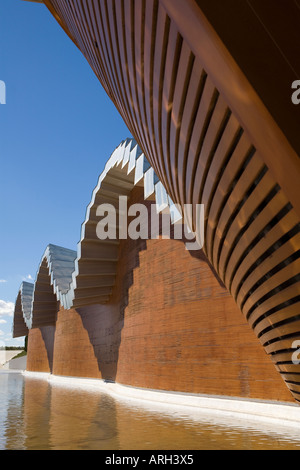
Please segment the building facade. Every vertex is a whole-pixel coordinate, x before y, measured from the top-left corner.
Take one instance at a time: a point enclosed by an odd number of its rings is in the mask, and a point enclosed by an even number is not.
[[[98,339],[107,352],[102,354],[115,364],[116,371],[107,375],[123,383],[154,388],[177,389],[184,391],[289,400],[290,396],[298,401],[300,390],[300,366],[293,358],[300,337],[299,308],[299,220],[300,216],[298,110],[291,101],[290,85],[300,70],[294,43],[299,23],[299,12],[293,2],[283,8],[270,2],[252,1],[233,9],[233,2],[210,2],[199,0],[70,1],[44,0],[46,6],[85,56],[135,138],[140,148],[130,162],[142,154],[154,170],[153,181],[161,185],[155,194],[166,198],[166,210],[172,213],[173,204],[193,206],[187,224],[196,233],[196,205],[204,204],[204,245],[199,259],[182,260],[182,268],[176,262],[180,249],[176,240],[151,240],[144,251],[139,252],[138,243],[133,246],[133,258],[145,259],[152,249],[166,251],[157,266],[166,276],[156,297],[163,324],[156,318],[152,324],[153,331],[158,327],[162,335],[158,343],[164,347],[165,370],[149,366],[160,361],[151,352],[156,339],[150,333],[141,340],[142,330],[147,331],[146,319],[151,307],[142,319],[139,306],[153,298],[151,290],[140,299],[134,282],[144,284],[138,274],[140,267],[132,269],[133,283],[128,292],[136,292],[133,307],[126,293],[122,299],[124,328],[116,319],[113,327],[103,312],[118,296],[121,244],[101,247],[92,224],[85,223],[86,232],[82,238],[79,253],[66,256],[66,262],[76,255],[74,273],[68,271],[69,290],[48,281],[51,252],[50,248],[42,261],[36,286],[30,316],[30,343],[40,351],[41,328],[53,328],[50,337],[58,338],[58,331],[73,331],[72,327],[64,328],[62,319],[74,314],[87,310],[106,326]],[[237,325],[230,320],[235,308],[239,327],[248,322],[248,334],[257,337],[257,356],[250,345],[238,348],[240,357],[247,356],[246,363],[222,355],[226,349],[214,335],[226,325]],[[107,184],[115,187],[115,194],[131,195],[136,183],[113,175]],[[195,377],[197,367],[206,367],[207,377],[220,385],[215,389]],[[219,380],[226,368],[221,358],[227,363],[232,389]],[[176,299],[170,309],[167,280],[178,287],[170,297]],[[55,373],[67,375],[55,362],[55,338],[51,363]],[[290,34],[285,36],[278,27],[283,18]],[[190,335],[184,336],[184,325],[195,320],[195,331],[190,323]],[[16,318],[21,315],[22,291],[17,300]],[[125,322],[126,308],[137,313]],[[250,382],[263,387],[252,395]],[[211,324],[203,344],[200,332]],[[218,360],[213,361],[211,348],[215,343]],[[181,372],[193,371],[184,384]],[[207,291],[202,291],[202,274],[207,282]],[[184,347],[194,345],[195,356]],[[272,387],[262,385],[275,377]],[[190,321],[186,320],[186,312],[194,312]],[[112,338],[109,347],[102,335]],[[102,271],[110,277],[110,282],[104,281]],[[163,264],[175,267],[171,274]],[[132,364],[136,351],[136,369]],[[42,306],[44,297],[50,304]],[[57,311],[58,323],[53,331]],[[176,277],[177,268],[182,276]]]

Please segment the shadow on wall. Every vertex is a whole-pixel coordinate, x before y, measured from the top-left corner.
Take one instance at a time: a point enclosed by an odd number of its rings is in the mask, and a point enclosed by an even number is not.
[[[141,308],[147,308],[148,285],[152,294],[151,303],[155,294],[155,289],[159,289],[159,295],[150,308],[155,308],[156,300],[160,308],[165,305],[171,308],[176,308],[176,304],[185,300],[189,289],[189,279],[183,278],[184,272],[176,272],[181,262],[177,257],[178,252],[174,241],[174,249],[176,253],[172,254],[174,250],[158,253],[158,259],[147,258],[145,264],[149,263],[149,270],[145,271],[134,280],[135,271],[140,268],[141,257],[146,250],[151,240],[120,240],[119,247],[117,273],[111,297],[107,304],[89,306],[75,309],[69,312],[60,312],[60,318],[56,330],[56,354],[54,368],[54,373],[61,375],[74,375],[92,377],[98,377],[108,381],[115,381],[118,373],[119,355],[126,310],[130,304],[130,308],[127,313],[129,328],[136,328],[135,323]],[[53,373],[53,351],[54,331],[51,339],[48,334],[42,335],[48,355],[49,367]],[[221,288],[225,288],[212,268],[202,250],[188,252],[190,257],[206,263],[213,272]],[[129,205],[144,202],[143,188],[136,187],[132,190]],[[182,247],[182,251],[186,252],[185,244],[188,240],[176,240]],[[148,218],[150,218],[152,201],[145,201],[148,208]],[[166,292],[163,285],[166,280],[173,287]],[[160,217],[158,234],[162,235],[162,218]],[[171,225],[170,239],[174,239],[174,232]],[[151,238],[151,227],[148,223],[148,237]],[[145,314],[145,321],[149,321],[148,310]],[[159,270],[165,265],[165,274]],[[135,284],[136,288],[130,294],[130,290]],[[132,222],[129,217],[128,223]]]
[[[197,250],[193,251],[189,251],[190,255],[194,258],[202,261],[206,263],[214,275],[218,282],[221,288],[225,289],[227,293],[227,291],[226,287],[220,278],[214,267],[212,265],[204,253],[203,250]]]
[[[115,381],[117,376],[122,333],[124,327],[125,311],[129,305],[129,296],[130,298],[130,308],[128,317],[135,316],[141,305],[145,306],[144,299],[148,287],[152,287],[151,283],[155,282],[157,288],[157,279],[152,279],[154,266],[142,278],[143,284],[132,292],[130,297],[130,289],[137,282],[134,278],[135,272],[140,266],[141,253],[146,251],[150,241],[140,239],[136,240],[120,240],[119,251],[119,257],[116,280],[110,300],[107,304],[90,306],[69,311],[63,311],[59,312],[60,318],[57,326],[41,327],[39,336],[43,343],[43,371],[49,368],[49,372],[59,375],[67,375],[97,377],[109,381]],[[178,290],[178,279],[180,279],[181,290],[185,288],[184,281],[181,277],[182,273],[176,271],[177,262],[166,257],[165,260],[167,281],[174,276],[173,288],[166,293],[162,285],[162,298],[156,300],[174,309],[182,296]],[[189,256],[209,266],[222,289],[226,290],[205,256],[202,250],[189,252]],[[186,251],[184,244],[186,240],[176,242],[182,244],[182,251]],[[169,251],[168,256],[174,256]],[[134,317],[129,320],[134,323]],[[173,238],[173,232],[169,238]],[[150,258],[147,262],[152,263]],[[162,279],[165,274],[161,273]],[[36,363],[32,369],[35,370]]]
[[[128,306],[129,294],[129,290],[134,281],[134,271],[139,265],[139,253],[147,248],[145,240],[134,241],[134,250],[129,247],[132,242],[126,240],[121,243],[119,249],[119,258],[117,278],[110,301],[105,305],[97,305],[75,310],[80,314],[83,326],[88,333],[90,344],[92,345],[102,379],[109,381],[115,381],[117,373],[119,350],[121,342],[121,336],[124,325],[125,310]]]
[[[128,305],[129,291],[134,282],[134,270],[139,267],[139,260],[140,252],[147,249],[147,244],[146,240],[135,240],[128,239],[124,240],[120,240],[118,258],[118,262],[116,280],[111,297],[108,303],[104,305],[98,305],[77,309],[82,321],[83,326],[88,334],[90,343],[93,347],[94,353],[98,363],[98,368],[102,378],[108,381],[115,381],[117,373],[119,350],[121,342],[121,336],[124,325],[125,310]],[[129,202],[129,206],[136,203],[141,203],[146,204],[149,214],[151,214],[152,201],[144,201],[144,189],[136,186],[131,193]],[[128,217],[128,225],[132,219]]]
[[[119,363],[119,354],[126,313],[126,342],[130,335],[137,335],[136,330],[130,334],[129,329],[142,326],[135,324],[137,318],[139,323],[142,319],[135,316],[141,308],[147,308],[147,300],[143,298],[146,289],[139,290],[139,285],[130,293],[131,287],[136,284],[135,271],[140,268],[140,257],[147,249],[151,241],[139,240],[135,241],[125,240],[120,243],[119,259],[117,276],[111,299],[107,305],[99,305],[78,309],[83,326],[86,331],[96,359],[101,378],[107,381],[116,381]],[[174,268],[174,260],[166,260],[166,273],[162,273],[162,282],[169,281],[170,275],[175,277],[171,289],[168,285],[166,292],[163,288],[162,297],[157,298],[157,308],[161,309],[164,305],[175,312],[178,302],[182,301],[186,282],[190,282],[181,278],[182,272],[172,272],[171,264]],[[189,256],[199,261],[199,268],[202,263],[207,264],[215,277],[221,289],[227,297],[228,292],[210,265],[202,250],[189,252]],[[160,287],[157,283],[157,278],[152,280],[150,275],[145,281],[153,293]],[[127,345],[131,362],[136,353],[129,348],[134,347],[134,342]],[[145,323],[149,322],[149,312],[144,311]],[[152,308],[155,303],[152,298],[148,301]],[[181,279],[181,286],[178,291],[177,279]],[[182,244],[182,251],[186,250],[183,242],[178,242]],[[152,290],[152,281],[156,287]],[[209,296],[214,295],[209,289]],[[141,273],[139,273],[139,283],[141,280]],[[176,254],[181,251],[176,248]],[[201,297],[204,288],[199,293]],[[128,381],[132,380],[127,376]]]
[[[116,281],[110,301],[105,305],[98,305],[76,309],[81,318],[82,324],[88,334],[90,344],[92,345],[95,357],[97,359],[98,367],[102,379],[109,381],[115,381],[117,374],[122,332],[124,325],[125,311],[129,304],[129,293],[130,289],[134,284],[134,273],[136,269],[140,267],[140,259],[141,253],[147,250],[147,243],[152,243],[148,241],[139,239],[135,240],[128,239],[120,241],[118,263]],[[225,289],[223,284],[209,263],[202,250],[189,252],[192,257],[208,264],[210,268],[213,272],[220,286]],[[143,191],[139,188],[135,188],[131,194],[130,205],[143,200]],[[138,309],[138,305],[141,303],[137,293],[135,292],[134,297],[131,297],[130,302],[133,312]],[[148,209],[148,217],[151,213],[151,201],[146,202]],[[182,250],[186,249],[184,245],[187,241],[184,239],[176,242],[182,242]],[[160,222],[159,233],[162,234],[162,220],[160,217]],[[150,286],[151,278],[145,278],[145,282]],[[174,234],[171,225],[170,238],[174,238]],[[167,258],[165,263],[169,264]]]
[[[53,361],[54,349],[55,333],[55,329],[52,325],[48,327],[44,327],[40,329],[41,331],[42,338],[44,342],[45,346],[45,349],[47,353],[47,357],[49,366],[49,370],[51,374],[53,371]]]
[[[36,372],[53,373],[54,344],[55,338],[55,326],[44,326],[39,328],[34,328],[29,331],[27,354],[27,359],[26,370]]]

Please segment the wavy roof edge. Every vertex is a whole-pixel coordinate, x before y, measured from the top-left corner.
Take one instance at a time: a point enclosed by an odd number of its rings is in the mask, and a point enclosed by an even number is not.
[[[81,226],[81,233],[80,240],[77,245],[77,251],[51,244],[46,247],[37,270],[35,283],[22,282],[16,300],[13,327],[13,337],[23,336],[27,330],[53,323],[53,315],[49,316],[43,315],[41,319],[37,319],[34,313],[41,304],[45,310],[56,301],[65,309],[100,303],[98,297],[91,295],[79,300],[76,305],[76,291],[80,291],[77,282],[80,271],[79,266],[84,257],[82,250],[83,244],[89,242],[86,236],[87,224],[91,222],[91,211],[96,203],[96,199],[103,193],[102,188],[105,183],[106,196],[110,189],[110,179],[120,177],[120,184],[128,182],[127,190],[136,186],[144,186],[144,200],[151,198],[155,201],[157,212],[169,211],[172,224],[179,222],[182,218],[177,206],[172,201],[147,160],[145,156],[134,139],[125,139],[113,152],[99,177],[98,182],[92,193],[91,200],[87,207],[84,221]],[[24,322],[24,328],[18,331],[16,327],[16,320],[20,321],[20,307]],[[125,187],[120,186],[117,194],[122,195],[124,190],[126,194]],[[45,266],[48,271],[48,280]]]

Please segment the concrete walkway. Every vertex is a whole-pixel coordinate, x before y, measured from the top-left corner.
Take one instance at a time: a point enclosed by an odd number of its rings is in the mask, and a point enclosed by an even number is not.
[[[21,350],[0,350],[0,366],[2,366],[9,361],[14,357],[18,355],[23,351]]]
[[[23,356],[19,358],[14,358],[18,355],[23,351],[19,350],[14,350],[16,351],[0,351],[0,370],[22,370],[22,371],[26,370],[27,358],[27,356]]]

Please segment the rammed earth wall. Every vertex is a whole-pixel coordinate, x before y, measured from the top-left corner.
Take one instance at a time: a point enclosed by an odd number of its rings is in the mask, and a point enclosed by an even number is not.
[[[116,282],[110,302],[106,305],[66,311],[62,309],[58,312],[56,326],[30,330],[29,337],[27,371],[52,372],[57,375],[102,378],[133,386],[164,390],[287,401],[292,402],[293,398],[230,295],[219,280],[201,252],[188,252],[183,242],[176,240],[159,240],[122,240],[120,244],[120,255]],[[136,187],[131,194],[131,203],[143,201],[142,189]]]

